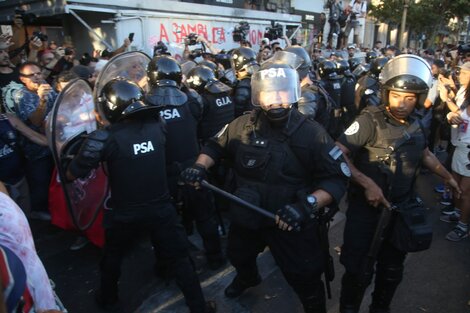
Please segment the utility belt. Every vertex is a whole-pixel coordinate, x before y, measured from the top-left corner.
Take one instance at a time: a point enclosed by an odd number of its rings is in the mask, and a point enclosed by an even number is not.
[[[390,225],[389,241],[394,247],[403,252],[416,252],[429,249],[432,241],[433,229],[429,218],[428,209],[424,207],[424,204],[421,199],[413,197],[413,198],[395,205],[396,209],[395,211],[394,222]]]

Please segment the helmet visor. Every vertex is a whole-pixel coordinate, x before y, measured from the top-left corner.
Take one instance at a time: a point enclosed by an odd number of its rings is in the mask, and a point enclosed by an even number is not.
[[[420,57],[413,55],[405,54],[394,58],[389,61],[383,68],[380,74],[380,81],[383,85],[387,85],[387,83],[397,77],[407,75],[416,77],[423,81],[429,88],[432,86],[432,74],[431,69],[429,65],[425,60]]]
[[[297,71],[291,68],[272,68],[268,69],[262,70],[254,74],[251,80],[252,94],[252,103],[256,106],[266,106],[296,103],[300,97],[300,90],[299,77]]]
[[[262,63],[262,65],[266,65],[268,63],[279,63],[288,65],[297,70],[304,61],[305,60],[294,53],[286,51],[278,51],[274,53],[274,54],[271,58]]]

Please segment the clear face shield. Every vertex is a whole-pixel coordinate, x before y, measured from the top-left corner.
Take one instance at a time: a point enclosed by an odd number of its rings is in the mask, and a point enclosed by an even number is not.
[[[251,80],[252,94],[252,103],[256,106],[261,106],[264,110],[268,110],[272,108],[276,108],[282,105],[289,105],[298,102],[301,93],[298,74],[296,69],[280,67],[261,70],[254,74]]]
[[[286,64],[297,70],[304,61],[305,60],[294,53],[286,51],[276,51],[271,58],[266,61],[262,63],[262,66],[265,66],[270,63]]]

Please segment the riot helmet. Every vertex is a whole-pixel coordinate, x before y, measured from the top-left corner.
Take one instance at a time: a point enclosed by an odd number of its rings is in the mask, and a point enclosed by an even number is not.
[[[394,58],[387,62],[383,68],[380,75],[380,81],[382,89],[382,100],[385,105],[389,105],[389,95],[390,91],[406,92],[413,93],[417,95],[418,100],[416,105],[423,107],[425,101],[430,87],[432,86],[432,74],[431,69],[427,61],[417,56],[408,54],[404,54]]]
[[[337,68],[335,62],[330,60],[325,60],[319,64],[318,72],[321,79],[334,79],[338,78]]]
[[[343,59],[339,59],[336,61],[337,71],[338,75],[344,75],[349,73],[350,75],[350,69],[348,61]]]
[[[160,55],[153,58],[150,62],[147,67],[147,73],[149,80],[150,86],[174,86],[179,87],[181,83],[182,79],[182,70],[180,65],[175,59],[170,56],[166,55]]]
[[[146,110],[155,110],[156,108],[148,105],[143,102],[144,98],[144,94],[143,89],[133,82],[119,77],[108,81],[103,87],[99,96],[97,105],[100,116],[111,123],[115,123],[136,113]]]
[[[257,55],[253,49],[245,47],[241,47],[232,51],[231,58],[231,65],[232,69],[234,69],[236,73],[245,72],[249,75],[251,75],[259,69],[259,66],[256,60]]]
[[[198,65],[190,70],[187,76],[186,82],[190,88],[195,89],[198,93],[202,93],[207,83],[216,79],[215,75],[212,69],[204,65]]]
[[[373,51],[369,51],[368,53],[367,51],[365,58],[365,62],[369,64],[373,60],[377,58],[378,56],[377,52]]]
[[[216,55],[215,56],[215,62],[222,65],[223,66],[225,70],[230,69],[232,65],[231,62],[231,55],[226,53],[221,53]]]
[[[300,65],[297,69],[298,73],[299,73],[300,79],[302,79],[307,76],[311,68],[312,64],[311,58],[310,57],[308,53],[303,47],[299,46],[288,46],[282,51],[290,52],[295,54],[302,59],[302,63]]]
[[[289,65],[280,63],[266,62],[261,68],[261,70],[254,74],[251,80],[252,102],[254,106],[260,106],[263,111],[271,122],[280,123],[285,121],[289,115],[292,104],[297,103],[301,95],[299,76],[296,70]]]
[[[211,69],[217,77],[217,74],[218,68],[217,64],[209,60],[204,60],[200,62],[199,61],[198,65],[202,65],[207,67]]]
[[[370,73],[371,73],[377,78],[379,77],[380,73],[385,65],[389,60],[389,58],[387,57],[380,57],[373,60],[370,67]]]
[[[348,60],[349,66],[351,71],[354,71],[356,68],[357,67],[362,63],[360,58],[351,58],[349,59]]]

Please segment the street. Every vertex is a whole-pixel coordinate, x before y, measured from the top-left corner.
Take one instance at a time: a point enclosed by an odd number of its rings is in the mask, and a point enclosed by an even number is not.
[[[423,252],[410,254],[406,260],[404,279],[398,290],[392,305],[392,312],[409,313],[419,312],[438,313],[461,313],[470,312],[470,243],[468,239],[455,243],[444,239],[445,235],[453,226],[439,221],[439,195],[432,190],[434,185],[439,180],[431,174],[422,174],[418,180],[418,191],[429,207],[435,224],[434,240],[431,249]],[[60,230],[43,222],[31,222],[38,252],[51,278],[57,285],[56,292],[70,313],[85,313],[101,312],[94,304],[93,294],[98,285],[100,250],[90,244],[78,252],[67,249],[74,240],[74,234]],[[231,281],[235,274],[234,269],[228,265],[219,271],[210,271],[203,268],[203,257],[198,248],[202,245],[197,236],[193,235],[190,239],[193,244],[192,254],[198,268],[206,299],[217,300],[218,312],[230,313],[265,313],[269,312],[282,313],[303,312],[300,303],[284,279],[267,250],[257,259],[263,281],[259,286],[250,289],[238,299],[226,299],[223,294],[224,289]],[[120,288],[120,299],[122,306],[122,312],[137,312],[141,313],[154,312],[177,313],[188,312],[181,295],[173,282],[168,285],[154,276],[153,269],[154,259],[150,244],[141,238],[123,264]],[[327,301],[328,313],[339,312],[339,301],[340,285],[343,268],[338,262],[345,217],[341,211],[336,217],[330,232],[330,244],[335,261],[336,277],[331,286],[333,299]],[[364,298],[361,313],[368,312],[369,297]]]

